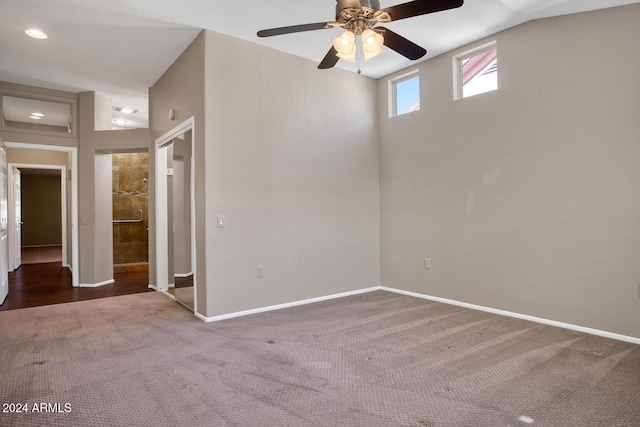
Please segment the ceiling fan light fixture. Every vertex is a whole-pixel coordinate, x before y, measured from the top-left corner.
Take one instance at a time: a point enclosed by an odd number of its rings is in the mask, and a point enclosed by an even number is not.
[[[381,48],[384,42],[383,36],[379,33],[370,29],[366,29],[362,34],[364,58],[365,62],[366,61],[376,56],[382,52]]]
[[[355,35],[350,31],[346,31],[335,39],[333,45],[337,52],[337,56],[348,61],[355,62],[356,43],[356,39]]]

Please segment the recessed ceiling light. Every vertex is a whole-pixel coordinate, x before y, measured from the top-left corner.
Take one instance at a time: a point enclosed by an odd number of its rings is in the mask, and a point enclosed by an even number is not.
[[[35,112],[31,113],[31,116],[44,117],[44,114],[38,112]]]
[[[31,115],[30,118],[36,120],[41,120],[42,118],[42,116]]]
[[[44,39],[48,38],[47,34],[46,34],[40,30],[33,28],[25,31],[25,33],[31,37],[39,39]]]
[[[113,107],[113,110],[119,112],[126,114],[134,114],[138,112],[138,110],[136,110],[130,107]]]

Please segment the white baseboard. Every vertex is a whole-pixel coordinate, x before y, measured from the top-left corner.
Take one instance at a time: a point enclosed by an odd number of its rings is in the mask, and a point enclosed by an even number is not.
[[[239,317],[277,310],[324,301],[339,298],[380,290],[379,286],[368,288],[320,297],[302,300],[254,309],[231,313],[210,317],[206,317],[198,313],[194,313],[197,317],[206,322],[214,322]]]
[[[600,330],[542,318],[509,311],[482,306],[449,299],[433,296],[382,286],[375,286],[373,287],[315,298],[308,299],[254,309],[230,313],[211,317],[207,317],[195,311],[193,315],[206,322],[215,322],[233,318],[256,314],[287,308],[356,295],[380,290],[409,296],[491,313],[557,327],[640,345],[640,338]],[[172,298],[174,298],[167,292],[161,291],[151,284],[149,288],[163,293]]]
[[[191,272],[187,272],[189,273],[174,273],[174,277],[184,278],[193,276],[193,273]]]
[[[79,283],[79,287],[84,288],[97,288],[106,285],[114,283],[115,282],[114,278],[109,280],[94,284]]]
[[[398,289],[382,286],[378,289],[386,291],[448,304],[462,307],[520,319],[562,328],[576,331],[635,344],[640,344],[640,338],[633,337],[610,332],[571,324],[523,314],[467,303],[449,299],[422,294]]]
[[[169,286],[167,290],[163,290],[152,284],[148,284],[148,288],[153,290],[164,295],[173,300],[176,300],[175,296],[171,293],[170,294],[169,289],[173,288],[173,285],[169,284]]]

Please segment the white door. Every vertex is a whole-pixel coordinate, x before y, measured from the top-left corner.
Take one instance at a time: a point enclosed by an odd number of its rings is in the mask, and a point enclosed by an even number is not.
[[[0,139],[0,304],[3,304],[8,294],[8,243],[7,239],[8,221],[8,182],[6,154],[2,141]]]
[[[22,223],[21,206],[21,171],[17,167],[13,167],[11,172],[13,175],[13,216],[12,220],[13,234],[13,245],[12,249],[13,256],[12,262],[13,271],[21,266],[21,227]]]

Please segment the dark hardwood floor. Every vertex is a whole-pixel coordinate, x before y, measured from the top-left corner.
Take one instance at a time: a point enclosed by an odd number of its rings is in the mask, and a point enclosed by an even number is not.
[[[56,262],[62,262],[62,245],[50,245],[48,246],[24,247],[21,248],[21,264],[32,264]]]
[[[148,288],[148,270],[114,273],[115,283],[95,288],[75,288],[71,286],[71,274],[69,269],[63,268],[60,262],[53,263],[25,264],[9,274],[9,293],[7,299],[0,307],[0,311],[85,300],[152,291]]]
[[[176,288],[186,287],[193,286],[193,276],[190,276],[186,277],[175,277],[174,280],[175,284],[174,282]]]

